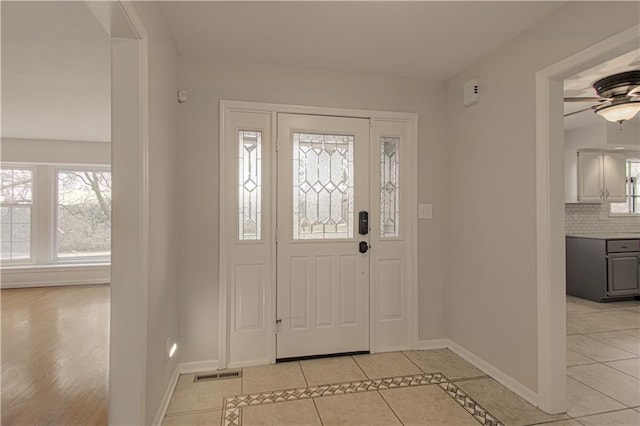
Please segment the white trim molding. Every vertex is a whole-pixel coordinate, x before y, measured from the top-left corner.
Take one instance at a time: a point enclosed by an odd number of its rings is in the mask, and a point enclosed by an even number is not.
[[[562,116],[562,82],[564,78],[637,48],[640,38],[640,25],[629,29],[541,70],[536,73],[536,167],[537,267],[538,368],[537,406],[544,411],[552,414],[566,412],[566,318],[564,232],[564,152]]]
[[[160,426],[163,421],[170,403],[178,381],[181,374],[179,366],[176,367],[172,375],[166,390],[164,394],[156,415],[152,423],[152,425]]]
[[[1,289],[53,286],[84,285],[103,284],[109,284],[111,279],[111,268],[109,264],[100,264],[96,265],[65,265],[43,266],[5,267],[0,270]]]

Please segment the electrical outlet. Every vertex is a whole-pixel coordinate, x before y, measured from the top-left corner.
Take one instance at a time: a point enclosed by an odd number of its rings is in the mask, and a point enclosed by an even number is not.
[[[421,219],[432,219],[433,215],[433,207],[431,203],[427,204],[419,204],[418,218]]]

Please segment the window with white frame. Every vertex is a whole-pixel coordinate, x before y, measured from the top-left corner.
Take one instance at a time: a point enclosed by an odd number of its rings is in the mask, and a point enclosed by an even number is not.
[[[111,174],[108,167],[58,166],[35,164],[19,165],[3,164],[0,168],[2,184],[1,200],[2,204],[1,249],[3,265],[37,264],[108,262],[110,257],[111,235]]]
[[[57,191],[56,204],[57,211],[56,236],[56,258],[63,259],[78,257],[84,257],[109,256],[111,240],[111,173],[107,171],[94,170],[62,169],[56,172]]]
[[[628,159],[626,163],[626,189],[627,201],[622,203],[610,203],[610,210],[611,214],[640,214],[640,159]]]
[[[1,260],[18,261],[27,261],[31,259],[31,237],[33,194],[33,170],[28,168],[1,168],[0,173],[1,234],[0,243],[0,256]]]

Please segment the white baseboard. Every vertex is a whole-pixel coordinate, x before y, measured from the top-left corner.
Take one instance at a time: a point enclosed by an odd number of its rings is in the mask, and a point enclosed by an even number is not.
[[[442,349],[449,348],[452,343],[450,339],[432,339],[428,340],[419,340],[418,345],[419,350],[423,350]]]
[[[22,288],[77,285],[110,284],[110,264],[96,264],[74,265],[61,264],[59,265],[40,265],[3,267],[0,271],[0,283],[1,288]]]
[[[1,289],[13,289],[26,288],[49,287],[77,286],[86,285],[103,285],[110,284],[110,279],[97,279],[93,280],[83,280],[71,281],[67,280],[63,281],[46,281],[40,282],[18,283],[5,283],[3,282],[0,286]]]
[[[164,395],[157,413],[152,425],[161,425],[164,418],[179,378],[180,376],[179,366],[176,366]]]
[[[533,405],[537,407],[538,398],[537,393],[527,387],[512,377],[453,341],[449,339],[435,339],[419,341],[419,346],[420,350],[442,349],[447,348],[465,360],[486,373],[491,377],[513,392]]]
[[[182,363],[179,364],[178,367],[180,374],[188,374],[199,373],[203,372],[214,371],[218,369],[218,360],[204,360],[206,361],[201,361]]]
[[[449,349],[476,367],[482,370],[494,379],[519,396],[537,408],[538,405],[538,397],[537,393],[496,367],[482,359],[466,349],[452,341]]]
[[[237,368],[254,366],[271,364],[271,360],[249,360],[251,361],[233,362],[228,364],[227,368]]]

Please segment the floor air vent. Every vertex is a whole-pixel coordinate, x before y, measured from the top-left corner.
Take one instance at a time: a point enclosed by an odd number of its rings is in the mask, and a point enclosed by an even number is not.
[[[194,382],[198,382],[216,380],[239,378],[241,377],[241,371],[226,371],[222,372],[214,373],[198,374],[194,375]]]

